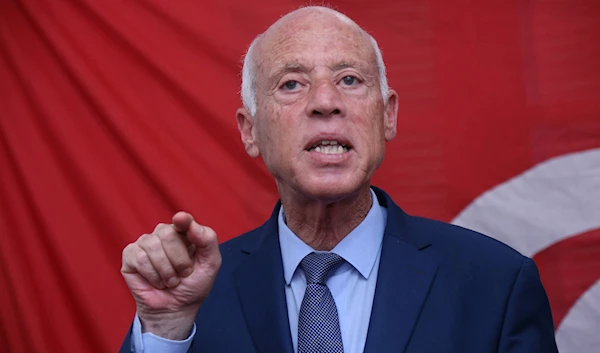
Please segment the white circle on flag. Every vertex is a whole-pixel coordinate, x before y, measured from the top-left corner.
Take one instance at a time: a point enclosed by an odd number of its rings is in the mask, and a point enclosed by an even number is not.
[[[600,348],[600,325],[599,321],[600,309],[600,281],[598,281],[587,291],[582,295],[571,309],[563,320],[556,333],[556,337],[559,353],[576,353],[597,352]]]
[[[469,205],[454,219],[452,223],[486,234],[512,247],[524,255],[530,257],[560,241],[576,235],[600,228],[600,148],[580,152],[572,153],[553,158],[537,165],[517,176],[483,193]],[[573,352],[581,353],[590,352],[600,346],[600,286],[597,282],[584,293],[569,310],[557,329],[556,338],[560,352],[566,353]]]

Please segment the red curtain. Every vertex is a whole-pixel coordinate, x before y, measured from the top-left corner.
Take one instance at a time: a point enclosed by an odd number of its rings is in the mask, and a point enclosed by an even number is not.
[[[134,316],[134,304],[120,274],[121,252],[124,246],[183,208],[194,214],[198,221],[214,228],[222,242],[263,223],[278,197],[272,179],[260,161],[246,156],[233,118],[239,99],[241,57],[250,41],[283,14],[306,3],[299,1],[188,1],[0,0],[0,348],[4,352],[116,352]],[[331,1],[331,5],[353,18],[378,40],[388,67],[390,84],[400,96],[399,136],[388,145],[387,157],[373,183],[387,190],[408,213],[449,221],[481,194],[540,163],[564,154],[600,148],[600,2],[593,0],[451,1],[439,0]],[[587,249],[600,255],[600,236],[590,238]],[[594,279],[600,278],[600,260],[593,260],[588,270]],[[551,299],[561,297],[561,286],[550,293]]]

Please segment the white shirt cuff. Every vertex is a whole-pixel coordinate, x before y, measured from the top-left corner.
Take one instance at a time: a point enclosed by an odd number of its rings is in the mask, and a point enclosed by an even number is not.
[[[156,352],[165,353],[185,353],[188,351],[196,332],[196,324],[193,325],[192,331],[187,339],[181,341],[166,339],[149,332],[142,333],[141,323],[136,312],[133,324],[131,340],[132,344],[132,351],[135,353],[152,353]]]

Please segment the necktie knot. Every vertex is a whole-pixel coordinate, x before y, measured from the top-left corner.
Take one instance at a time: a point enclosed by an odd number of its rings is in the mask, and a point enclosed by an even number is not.
[[[332,274],[343,264],[345,260],[337,254],[331,253],[316,253],[312,253],[307,255],[301,262],[301,266],[305,274],[306,278],[308,284],[315,283],[324,284],[328,277]]]

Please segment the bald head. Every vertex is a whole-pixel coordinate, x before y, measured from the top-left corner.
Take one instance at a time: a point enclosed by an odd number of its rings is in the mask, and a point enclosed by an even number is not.
[[[269,27],[266,31],[255,38],[248,49],[243,63],[241,95],[244,106],[252,116],[256,116],[257,108],[257,75],[260,71],[259,66],[274,45],[285,46],[287,41],[296,33],[309,27],[314,28],[316,24],[338,22],[339,26],[345,27],[351,32],[356,32],[358,40],[354,43],[356,47],[369,47],[372,52],[373,60],[377,68],[379,85],[383,99],[387,99],[389,91],[386,75],[386,71],[381,52],[375,39],[348,17],[330,8],[318,6],[308,6],[288,13]],[[327,35],[326,31],[322,35]]]
[[[245,107],[238,109],[236,115],[238,129],[246,151],[253,158],[260,157],[275,180],[283,203],[297,201],[308,209],[313,202],[329,204],[364,192],[364,201],[371,201],[369,188],[371,177],[384,159],[386,142],[395,138],[397,123],[397,93],[388,88],[380,52],[374,39],[349,18],[333,10],[321,7],[307,7],[290,13],[279,20],[253,42],[244,62],[242,94]]]

